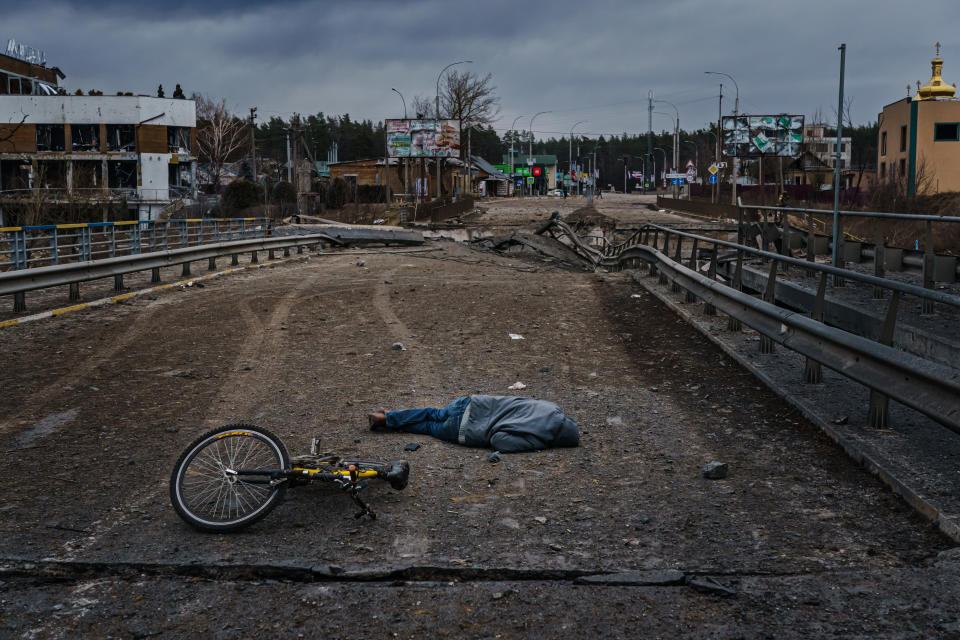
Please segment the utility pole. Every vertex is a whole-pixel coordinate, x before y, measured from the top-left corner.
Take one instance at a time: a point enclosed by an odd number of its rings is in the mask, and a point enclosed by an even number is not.
[[[841,145],[843,122],[844,77],[845,65],[845,56],[846,46],[843,42],[839,48],[841,54],[840,65],[840,76],[838,106],[838,112],[837,131],[835,143],[835,162],[834,183],[833,187],[834,197],[832,239],[832,257],[831,266],[838,267],[839,217],[839,192]],[[835,287],[842,283],[842,278],[834,274],[833,280]]]
[[[251,160],[252,182],[257,183],[256,153],[255,148],[255,123],[257,107],[251,107],[250,110],[249,122],[250,126]]]
[[[653,104],[653,92],[651,89],[648,93],[648,132],[647,136],[648,148],[647,155],[652,158],[653,154],[652,139],[652,126]],[[655,159],[653,159],[653,163],[654,173],[655,173]],[[656,180],[656,176],[654,175],[652,181]],[[654,182],[655,190],[656,192],[656,186]]]
[[[715,152],[715,162],[719,162],[720,154],[720,137],[722,134],[721,126],[722,120],[722,104],[723,94],[722,92],[723,86],[720,82],[720,88],[718,106],[718,125],[717,134],[715,137],[715,143],[716,147]],[[712,185],[712,196],[711,203],[719,203],[719,178],[716,183]]]

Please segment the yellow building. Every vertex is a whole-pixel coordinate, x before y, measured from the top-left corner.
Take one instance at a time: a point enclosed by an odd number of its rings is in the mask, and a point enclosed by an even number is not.
[[[909,84],[907,88],[907,97],[884,107],[879,117],[879,130],[877,176],[879,182],[903,180],[908,195],[949,191],[960,191],[960,102],[955,98],[956,86],[948,84],[941,79],[943,62],[939,54],[941,44],[937,43],[937,55],[932,61],[932,78],[927,84],[918,87],[916,95],[911,97]]]

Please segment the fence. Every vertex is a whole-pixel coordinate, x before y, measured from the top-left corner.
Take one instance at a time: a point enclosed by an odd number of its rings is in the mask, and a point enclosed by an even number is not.
[[[51,265],[74,263],[241,239],[266,237],[271,229],[267,218],[226,218],[222,219],[173,219],[165,221],[134,221],[25,226],[0,228],[0,270],[19,270]]]

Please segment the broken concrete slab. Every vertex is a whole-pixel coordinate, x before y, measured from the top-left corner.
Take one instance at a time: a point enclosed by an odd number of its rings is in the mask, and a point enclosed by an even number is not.
[[[425,241],[421,233],[395,226],[377,225],[353,225],[341,223],[339,224],[293,224],[280,226],[273,229],[273,235],[292,235],[323,234],[330,236],[332,240],[343,245],[366,244],[423,245]]]
[[[645,571],[628,571],[610,574],[601,574],[584,576],[576,579],[574,584],[610,586],[659,586],[680,585],[684,583],[685,577],[684,573],[678,570],[649,570]]]

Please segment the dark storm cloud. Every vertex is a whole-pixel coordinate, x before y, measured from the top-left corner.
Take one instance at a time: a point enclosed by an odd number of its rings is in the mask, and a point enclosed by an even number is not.
[[[947,18],[956,13],[952,2],[941,0],[890,5],[868,2],[716,0],[675,0],[671,2],[559,2],[490,0],[480,3],[442,1],[256,2],[242,0],[201,2],[42,2],[5,3],[1,37],[13,37],[46,51],[49,63],[65,69],[67,88],[154,93],[157,84],[223,97],[240,112],[256,104],[264,117],[323,111],[373,119],[400,116],[402,107],[391,86],[403,92],[409,105],[415,95],[432,98],[438,71],[451,61],[470,59],[472,72],[493,73],[502,104],[501,129],[523,114],[517,126],[526,127],[533,112],[552,111],[537,118],[535,128],[542,135],[563,135],[576,120],[589,119],[578,131],[596,134],[646,131],[648,91],[677,105],[683,128],[697,128],[716,118],[718,83],[724,82],[724,111],[732,110],[734,87],[728,80],[702,73],[708,69],[730,73],[737,79],[742,112],[794,112],[812,116],[816,110],[831,121],[836,108],[840,41],[848,44],[847,89],[855,122],[871,121],[882,106],[903,96],[907,82],[927,81],[935,39],[944,43],[945,80],[960,80],[960,42]],[[672,127],[674,108],[658,102],[653,127],[658,130]]]

